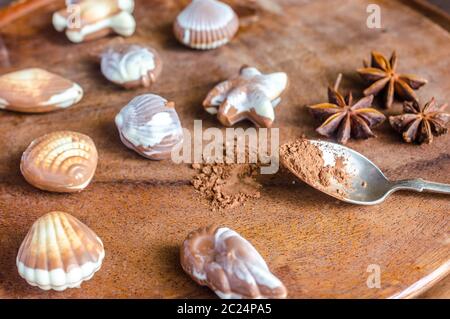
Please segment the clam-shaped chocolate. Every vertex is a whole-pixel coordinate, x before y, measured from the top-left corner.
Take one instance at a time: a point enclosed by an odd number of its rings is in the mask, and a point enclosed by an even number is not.
[[[58,75],[39,68],[30,68],[6,74],[0,76],[0,109],[5,109],[19,112],[32,113],[37,113],[48,112],[67,108],[80,101],[83,96],[83,90],[79,85]]]
[[[182,245],[180,257],[182,267],[198,284],[208,286],[222,299],[232,299],[241,298],[254,299],[267,298],[271,299],[278,298],[286,298],[287,290],[281,281],[271,273],[265,261],[255,248],[245,239],[228,227],[212,227],[201,228],[190,233]]]
[[[20,276],[33,286],[37,286],[44,290],[54,289],[61,292],[67,288],[79,287],[82,282],[88,280],[100,269],[105,253],[102,241],[90,228],[71,215],[63,212],[51,212],[39,218],[32,226],[21,245],[16,259],[16,263]]]
[[[52,22],[56,30],[60,32],[65,31],[67,38],[74,43],[78,43],[103,37],[113,32],[123,36],[131,36],[134,32],[136,27],[136,23],[132,13],[134,9],[134,0],[85,0],[75,5],[68,6],[64,9],[58,11],[53,14]]]
[[[226,4],[216,0],[193,0],[191,4],[186,7],[178,16],[174,24],[174,32],[176,37],[180,42],[189,47],[202,50],[214,49],[226,44],[230,41],[239,29],[239,20],[236,14],[231,7]]]
[[[151,94],[146,94],[137,97],[130,101],[116,116],[115,121],[117,127],[119,131],[122,142],[129,148],[135,151],[144,157],[155,160],[160,160],[170,158],[172,149],[183,142],[183,132],[180,121],[173,102],[169,102],[163,98],[159,96]]]
[[[121,43],[109,46],[101,55],[101,70],[104,76],[110,81],[126,88],[133,88],[141,86],[148,87],[155,82],[162,70],[162,61],[158,53],[153,49],[149,47],[136,44],[131,44]]]
[[[32,185],[40,189],[55,192],[77,192],[82,190],[89,184],[93,177],[96,169],[98,158],[97,150],[94,143],[91,138],[83,134],[69,131],[57,131],[38,138],[31,143],[25,151],[22,156],[20,168],[25,179]]]

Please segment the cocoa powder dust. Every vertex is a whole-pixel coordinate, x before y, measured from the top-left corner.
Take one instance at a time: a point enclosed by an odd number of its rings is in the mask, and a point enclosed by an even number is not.
[[[198,171],[191,182],[195,189],[210,201],[210,204],[213,209],[226,209],[235,207],[242,204],[251,199],[256,199],[260,197],[260,191],[261,185],[256,181],[256,177],[259,173],[259,166],[252,164],[193,164],[192,167]]]
[[[323,154],[319,147],[304,139],[300,139],[286,144],[285,144],[280,147],[280,159],[284,166],[302,180],[311,185],[320,189],[328,188],[331,185],[333,180],[340,184],[345,189],[350,187],[350,176],[345,168],[345,158],[337,156],[335,159],[335,166],[325,165]],[[341,196],[345,195],[343,189],[335,189],[336,193]]]
[[[218,161],[211,163],[211,159],[204,164],[192,164],[192,168],[198,171],[191,182],[195,189],[208,199],[213,210],[231,209],[237,206],[244,205],[247,201],[260,198],[260,190],[262,186],[256,179],[259,175],[260,163],[249,163],[249,154],[250,150],[246,146],[245,153],[245,163],[237,163],[237,158],[233,158],[232,164],[225,163]]]

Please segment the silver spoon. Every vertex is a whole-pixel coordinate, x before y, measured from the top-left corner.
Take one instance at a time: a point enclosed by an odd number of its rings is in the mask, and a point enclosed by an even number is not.
[[[336,157],[342,156],[345,160],[345,169],[350,177],[349,183],[352,187],[346,187],[340,184],[336,181],[332,181],[328,187],[323,186],[306,182],[311,186],[327,194],[345,202],[362,205],[374,205],[382,203],[386,198],[394,192],[400,190],[408,190],[420,192],[424,191],[437,193],[450,194],[450,185],[426,181],[421,178],[396,181],[390,181],[374,163],[361,154],[347,147],[334,143],[316,140],[308,140],[313,144],[318,146],[322,152],[325,164],[334,166]]]

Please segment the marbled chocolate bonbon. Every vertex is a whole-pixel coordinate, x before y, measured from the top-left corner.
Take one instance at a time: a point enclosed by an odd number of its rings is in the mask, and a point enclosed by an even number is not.
[[[119,131],[122,142],[128,147],[143,156],[151,159],[158,160],[170,158],[172,149],[183,141],[183,131],[177,114],[173,102],[169,102],[162,97],[152,94],[146,94],[137,97],[130,101],[117,115],[115,119],[116,125]]]
[[[287,290],[280,280],[272,274],[264,260],[252,245],[238,234],[229,228],[212,226],[205,228],[201,228],[190,233],[182,245],[181,250],[181,264],[184,270],[199,284],[208,286],[221,298],[227,299],[232,298],[286,298]]]
[[[88,280],[100,269],[105,253],[102,241],[90,228],[71,215],[63,212],[51,212],[39,218],[32,226],[21,245],[16,259],[16,263],[20,276],[33,286],[37,286],[44,290],[54,289],[52,290],[62,291],[68,288],[80,287],[81,282]]]
[[[77,192],[82,190],[88,186],[94,175],[97,166],[98,154],[94,143],[90,137],[80,133],[69,131],[57,131],[38,138],[31,143],[22,155],[20,167],[23,176],[30,184],[40,189],[55,192]]]

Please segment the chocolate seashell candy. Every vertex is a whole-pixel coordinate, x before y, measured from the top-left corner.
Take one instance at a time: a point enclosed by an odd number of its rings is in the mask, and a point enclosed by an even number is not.
[[[265,127],[270,128],[275,120],[275,114],[274,109],[278,106],[281,101],[281,95],[288,86],[288,77],[286,73],[282,72],[277,72],[268,74],[264,74],[254,67],[243,66],[238,75],[216,85],[208,94],[203,102],[203,106],[206,111],[211,114],[217,115],[218,120],[225,126],[231,126],[240,121],[245,120],[249,120],[254,123],[257,127]]]
[[[131,36],[135,31],[136,23],[132,13],[134,9],[134,0],[84,0],[79,3],[69,6],[53,14],[52,22],[56,30],[60,32],[64,31],[68,39],[74,43],[78,43],[103,37],[114,32],[123,36]]]
[[[183,142],[183,132],[180,121],[173,102],[169,102],[163,98],[159,96],[151,94],[146,94],[137,97],[130,101],[116,116],[115,121],[117,127],[119,131],[122,142],[129,148],[135,151],[144,157],[155,160],[170,159],[172,149]]]
[[[105,253],[102,241],[93,231],[80,221],[69,214],[62,212],[51,212],[39,218],[32,226],[21,245],[16,259],[16,263],[20,276],[26,280],[30,285],[39,287],[44,290],[51,290],[62,291],[68,288],[79,287],[82,282],[88,280],[100,269]]]
[[[67,108],[80,101],[83,96],[83,90],[79,85],[58,75],[39,68],[29,68],[5,74],[0,76],[0,109],[5,109],[18,112],[31,113],[40,113],[53,111]]]
[[[239,29],[239,20],[237,15],[229,5],[216,0],[193,0],[178,16],[174,24],[174,32],[175,36],[182,44],[195,49],[203,50],[214,49],[226,44],[230,41]]]
[[[40,189],[55,192],[77,192],[82,190],[88,186],[94,175],[97,166],[98,156],[97,150],[94,143],[91,138],[83,134],[69,131],[57,131],[38,138],[31,143],[22,155],[20,167],[23,176],[30,184]]]
[[[265,261],[253,246],[246,240],[230,228],[210,226],[212,227],[201,228],[190,233],[183,243],[181,249],[180,256],[182,268],[199,284],[210,288],[222,299],[248,298],[252,299],[261,298],[286,298],[287,290],[281,281],[271,273]]]
[[[158,53],[153,49],[149,47],[136,44],[131,44],[122,43],[109,46],[101,55],[101,70],[104,76],[110,81],[129,89],[139,87],[149,87],[156,81],[162,70],[162,61]]]

